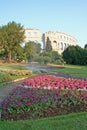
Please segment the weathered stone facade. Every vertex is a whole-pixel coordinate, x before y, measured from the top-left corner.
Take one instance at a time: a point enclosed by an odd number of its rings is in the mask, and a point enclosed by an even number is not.
[[[25,42],[33,41],[37,43],[41,43],[41,34],[39,29],[26,28],[24,29],[25,31]]]
[[[61,54],[68,46],[73,45],[77,45],[77,39],[70,35],[66,33],[62,32],[55,32],[49,31],[43,34],[42,35],[41,37],[41,33],[39,29],[26,28],[24,29],[25,31],[25,43],[31,41],[33,41],[37,43],[41,43],[42,41],[43,45],[43,49],[45,50],[47,37],[49,37],[49,38],[51,42],[53,52],[54,51],[56,51]]]
[[[63,32],[53,32],[49,31],[49,32],[44,33],[42,37],[43,41],[43,48],[45,51],[47,37],[49,37],[49,38],[51,42],[52,48],[54,51],[59,51],[57,52],[61,54],[68,46],[73,45],[77,45],[77,39],[70,35]]]

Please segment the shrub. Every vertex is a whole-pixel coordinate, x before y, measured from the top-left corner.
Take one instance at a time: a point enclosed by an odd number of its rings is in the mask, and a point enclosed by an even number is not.
[[[11,81],[11,77],[10,74],[9,74],[6,72],[0,72],[0,82],[4,82]]]
[[[18,76],[25,76],[33,73],[32,72],[31,70],[11,70],[13,71],[9,71],[10,76],[11,75]]]
[[[12,80],[12,76],[27,76],[32,74],[32,71],[30,70],[13,70],[7,71],[9,70],[4,70],[0,72],[0,80],[1,84],[3,82],[11,81]]]

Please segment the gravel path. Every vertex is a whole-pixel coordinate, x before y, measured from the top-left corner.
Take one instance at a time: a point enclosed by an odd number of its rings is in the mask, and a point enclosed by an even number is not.
[[[0,87],[0,103],[4,98],[5,97],[6,97],[12,89],[16,87],[21,84],[24,80],[22,78],[22,80],[14,82],[8,83],[7,83],[4,85]]]

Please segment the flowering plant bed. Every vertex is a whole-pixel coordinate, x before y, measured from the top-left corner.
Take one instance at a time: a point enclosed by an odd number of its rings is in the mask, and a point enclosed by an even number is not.
[[[64,114],[70,113],[74,112],[87,111],[87,100],[86,81],[82,81],[82,85],[83,83],[84,87],[77,87],[77,89],[75,85],[73,90],[72,88],[74,87],[68,87],[70,89],[65,89],[66,87],[64,89],[64,80],[66,81],[66,79],[64,79],[58,77],[46,75],[47,76],[38,76],[25,81],[19,86],[12,90],[10,94],[2,101],[0,105],[1,111],[1,119],[4,120],[8,120],[27,119],[37,119],[43,117],[47,117]],[[61,87],[56,86],[57,81],[58,82],[62,84],[61,86]],[[84,91],[80,90],[78,91],[79,88],[85,88],[85,90]],[[78,81],[77,83],[79,82],[79,85],[81,85],[81,81]],[[69,82],[71,85],[70,79]],[[33,83],[34,82],[33,86],[32,84],[30,83]],[[41,84],[44,83],[44,85]],[[72,86],[74,85],[73,83]],[[30,86],[32,85],[32,87]],[[39,80],[36,80],[37,79]],[[75,81],[74,82],[75,84]],[[52,85],[54,86],[51,86]],[[63,85],[63,88],[62,86]],[[51,88],[53,89],[50,89]],[[63,82],[63,84],[62,83]]]
[[[30,78],[30,79],[25,81],[23,84],[25,87],[30,87],[35,88],[33,87],[37,88],[52,89],[87,89],[87,81],[74,79],[68,79],[61,77],[54,76],[50,75],[44,75],[42,76],[43,75],[35,77],[34,78]]]

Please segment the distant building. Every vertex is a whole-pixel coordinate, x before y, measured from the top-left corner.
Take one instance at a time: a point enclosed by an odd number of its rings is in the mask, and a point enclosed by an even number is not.
[[[43,50],[45,50],[46,46],[47,37],[49,37],[50,42],[51,40],[52,49],[53,51],[57,51],[60,55],[68,46],[73,45],[77,45],[77,39],[69,34],[62,32],[56,32],[58,31],[54,32],[50,31],[46,32],[41,36],[41,33],[39,29],[26,28],[24,29],[25,31],[25,38],[24,42],[27,43],[25,42],[33,41],[37,43],[41,43],[42,41],[43,45]]]
[[[24,40],[25,43],[31,41],[33,41],[37,43],[41,43],[42,39],[41,41],[41,34],[39,29],[26,28],[24,29],[25,31],[25,42]]]
[[[46,41],[48,36],[51,42],[52,48],[54,51],[58,51],[59,54],[61,54],[67,47],[71,45],[75,45],[76,47],[77,43],[77,39],[74,37],[66,33],[62,32],[53,32],[49,31],[49,32],[44,33],[42,37],[43,43],[43,47],[44,51],[46,47]]]

